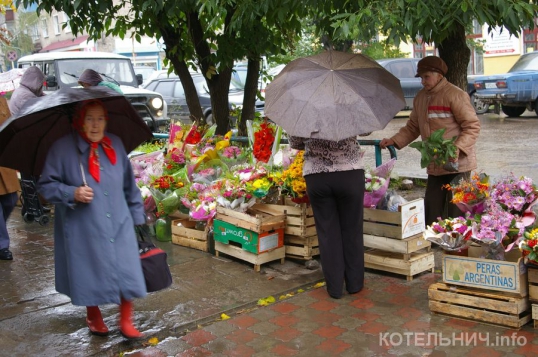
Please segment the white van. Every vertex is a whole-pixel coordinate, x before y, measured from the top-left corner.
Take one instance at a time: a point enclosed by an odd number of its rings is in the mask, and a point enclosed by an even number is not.
[[[65,86],[74,87],[79,86],[78,79],[85,69],[92,69],[98,72],[104,80],[118,84],[127,98],[136,109],[144,120],[153,131],[167,131],[169,120],[167,113],[167,105],[164,101],[161,94],[138,87],[143,81],[142,75],[136,75],[132,63],[128,57],[111,53],[99,52],[51,52],[34,54],[22,57],[17,62],[19,68],[26,68],[35,65],[43,71],[46,81],[45,91],[53,91]]]

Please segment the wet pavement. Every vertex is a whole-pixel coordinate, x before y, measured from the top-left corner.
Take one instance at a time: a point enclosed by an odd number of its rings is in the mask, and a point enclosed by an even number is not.
[[[440,280],[440,252],[436,250],[436,273],[424,272],[408,282],[403,276],[367,270],[365,289],[357,295],[346,295],[340,300],[330,299],[321,283],[323,276],[320,268],[308,270],[303,261],[287,259],[283,265],[279,261],[263,264],[260,273],[255,272],[252,265],[226,256],[216,257],[208,253],[168,243],[157,242],[168,254],[174,282],[171,288],[135,301],[135,324],[147,335],[143,340],[128,343],[119,333],[117,325],[118,311],[115,305],[102,306],[104,318],[112,333],[107,337],[91,336],[85,324],[85,308],[71,305],[68,298],[54,290],[53,224],[24,223],[18,207],[10,218],[8,227],[12,240],[13,262],[0,261],[0,356],[316,356],[500,356],[538,356],[538,342],[532,322],[517,330],[449,317],[431,313],[428,306],[428,286]],[[481,165],[488,173],[499,174],[507,168],[538,180],[538,169],[534,157],[537,149],[538,122],[536,117],[509,119],[491,116],[482,118],[484,141],[480,141],[479,163],[496,162],[498,167]],[[423,177],[419,164],[404,150],[398,152],[397,172],[402,176]],[[380,139],[403,124],[406,119],[395,119],[383,133],[376,132],[366,139]],[[273,296],[277,302],[264,306],[257,306],[257,300]],[[503,133],[512,133],[514,140],[501,140]],[[223,313],[231,318],[222,320]]]

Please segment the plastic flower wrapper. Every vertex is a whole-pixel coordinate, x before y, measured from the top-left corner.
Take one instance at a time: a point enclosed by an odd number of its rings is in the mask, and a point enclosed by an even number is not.
[[[472,240],[489,251],[486,255],[489,259],[504,260],[504,252],[510,251],[513,247],[518,245],[523,235],[525,228],[517,222],[516,216],[506,211],[498,204],[491,204],[487,212],[481,215],[475,215],[472,227]]]
[[[463,217],[456,217],[458,218],[439,219],[438,222],[434,222],[431,226],[427,226],[423,234],[424,239],[440,246],[444,251],[457,252],[467,249],[472,242],[470,238],[472,233],[471,221]]]
[[[163,192],[158,190],[153,189],[152,194],[155,201],[157,210],[156,215],[158,217],[165,217],[174,212],[179,208],[180,200],[175,191],[176,190],[167,190]]]
[[[272,165],[271,160],[279,149],[282,132],[282,128],[265,120],[259,121],[253,121],[249,120],[246,122],[249,141],[252,149],[252,162],[255,163],[259,162]]]
[[[489,176],[483,173],[473,173],[469,180],[462,177],[457,183],[444,185],[443,188],[453,192],[453,197],[451,202],[458,206],[459,209],[463,212],[470,212],[471,215],[480,214],[484,212],[487,209],[488,199],[490,195],[490,191]]]
[[[151,178],[160,176],[163,174],[164,154],[161,150],[149,153],[145,154],[136,156],[130,159],[131,164],[135,178],[135,180],[138,184],[140,182],[144,185],[151,183]]]
[[[365,173],[365,182],[364,205],[365,208],[375,208],[384,196],[388,188],[390,181],[390,174],[396,162],[396,159],[391,159],[372,170],[367,170]]]
[[[202,139],[208,129],[207,125],[204,123],[199,119],[195,119],[193,124],[192,125],[185,138],[184,143],[185,144],[195,145],[199,143]]]
[[[529,230],[526,230],[522,239],[519,244],[519,248],[523,254],[525,262],[533,264],[538,266],[538,228],[536,227]]]
[[[269,194],[270,190],[273,186],[273,182],[266,176],[256,178],[245,183],[245,189],[254,196],[258,198],[263,198]]]
[[[201,164],[194,170],[190,176],[190,180],[193,182],[197,182],[202,183],[209,185],[213,182],[222,178],[224,174],[228,172],[228,167],[221,161],[217,159],[208,161]]]

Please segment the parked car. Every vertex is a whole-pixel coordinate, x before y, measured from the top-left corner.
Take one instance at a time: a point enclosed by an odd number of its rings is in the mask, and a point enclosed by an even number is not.
[[[538,51],[533,52],[521,55],[520,57],[507,73],[503,74],[481,76],[476,78],[474,84],[476,91],[476,97],[488,105],[495,105],[497,113],[500,110],[509,117],[518,117],[523,114],[526,110],[535,111],[538,116]]]
[[[45,75],[45,92],[57,90],[63,86],[78,87],[78,78],[86,68],[90,68],[100,73],[104,80],[118,84],[126,97],[135,108],[143,119],[153,131],[166,130],[169,122],[166,104],[160,94],[139,87],[143,78],[135,73],[131,60],[127,57],[111,53],[99,52],[51,52],[47,53],[39,53],[21,57],[17,62],[19,68],[26,68],[34,65],[40,68]]]
[[[152,79],[144,88],[153,91],[160,93],[163,97],[168,107],[168,113],[171,119],[178,119],[186,123],[190,123],[190,113],[186,101],[185,94],[182,83],[178,76],[174,75],[168,76],[163,73],[163,78]],[[211,102],[208,88],[205,79],[201,73],[191,73],[198,95],[205,119],[208,124],[213,124]],[[229,95],[230,110],[234,107],[241,107],[243,104],[244,91],[231,81]],[[264,108],[264,101],[256,101],[256,111],[263,112]]]
[[[421,79],[415,76],[417,72],[417,65],[421,58],[393,58],[389,59],[381,59],[376,61],[400,80],[401,85],[404,95],[406,106],[401,110],[411,110],[413,105],[413,101],[418,91],[422,89]],[[468,76],[468,84],[467,91],[474,106],[477,111],[477,106],[480,107],[481,103],[477,102],[474,97],[475,89],[473,85],[474,81],[472,76]]]

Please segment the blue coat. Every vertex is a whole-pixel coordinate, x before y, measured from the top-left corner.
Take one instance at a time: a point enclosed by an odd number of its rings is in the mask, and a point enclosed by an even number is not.
[[[55,204],[54,241],[55,257],[55,282],[57,291],[70,297],[74,305],[93,306],[109,303],[120,304],[120,295],[129,300],[146,295],[146,288],[141,266],[134,226],[146,222],[140,190],[136,185],[131,165],[121,141],[117,136],[108,133],[117,156],[116,165],[112,165],[100,146],[99,151],[101,169],[100,174],[100,182],[95,181],[88,171],[89,144],[77,134],[70,134],[55,142],[48,152],[44,169],[38,182],[38,192],[49,202]],[[83,166],[87,182],[94,192],[93,202],[87,204],[73,201],[75,189],[83,184],[79,161]],[[80,155],[80,160],[75,145],[75,139]]]

